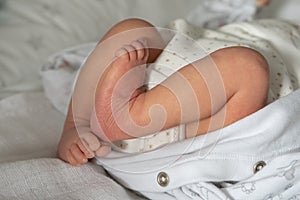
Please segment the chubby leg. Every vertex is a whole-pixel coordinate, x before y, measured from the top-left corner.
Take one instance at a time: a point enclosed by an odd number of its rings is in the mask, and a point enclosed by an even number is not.
[[[92,158],[96,155],[103,156],[109,152],[108,146],[106,145],[96,137],[90,127],[90,119],[94,104],[95,95],[98,83],[102,76],[107,70],[115,56],[116,50],[120,48],[123,44],[128,44],[134,40],[142,39],[143,38],[147,40],[148,46],[151,46],[155,48],[149,49],[146,57],[149,62],[153,62],[161,52],[165,45],[157,31],[151,24],[143,20],[137,19],[129,19],[120,22],[111,28],[104,36],[97,45],[86,61],[78,77],[68,112],[60,142],[58,148],[58,156],[62,159],[74,165],[79,165],[87,162],[87,158]],[[142,45],[141,43],[135,43],[135,45]]]
[[[220,102],[220,105],[217,110],[211,111],[211,114],[207,116],[203,116],[194,122],[188,123],[186,127],[187,131],[187,137],[192,137],[196,135],[203,134],[229,125],[257,111],[266,105],[267,101],[269,86],[269,67],[267,62],[263,56],[257,52],[251,49],[242,47],[231,47],[214,52],[211,56],[219,70],[223,79],[226,93],[226,102]],[[216,96],[212,94],[211,99],[215,98],[218,101],[218,95]]]
[[[268,65],[265,59],[257,51],[242,47],[233,47],[219,50],[213,53],[209,56],[184,67],[161,84],[154,88],[146,92],[142,92],[136,89],[131,91],[130,96],[125,97],[119,92],[125,82],[120,81],[125,73],[133,72],[137,65],[135,64],[131,65],[131,57],[136,64],[136,53],[142,50],[132,47],[131,51],[125,52],[125,56],[117,57],[109,69],[107,76],[103,78],[98,88],[96,100],[96,117],[91,119],[98,122],[101,127],[101,131],[95,131],[104,139],[113,141],[143,136],[154,133],[160,130],[183,124],[187,124],[187,137],[191,137],[224,127],[256,111],[264,106],[267,100],[268,86]],[[116,78],[109,89],[105,89],[105,84],[112,80],[112,77]],[[122,75],[118,72],[119,68],[126,69]],[[118,82],[122,82],[123,84],[117,85]],[[127,80],[131,80],[134,76],[132,76]],[[105,102],[111,102],[110,106]],[[139,81],[137,77],[135,80]]]

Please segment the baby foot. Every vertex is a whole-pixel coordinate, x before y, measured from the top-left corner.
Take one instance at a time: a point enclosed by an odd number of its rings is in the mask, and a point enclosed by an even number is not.
[[[97,136],[92,133],[87,131],[88,132],[80,133],[80,138],[85,147],[91,151],[94,152],[98,149],[100,148],[101,144],[100,140],[97,137]]]
[[[80,135],[80,139],[83,141],[81,141],[84,145],[87,150],[93,154],[92,157],[94,157],[96,155],[100,157],[104,157],[110,153],[111,151],[111,147],[109,144],[109,143],[101,141],[92,133],[90,132],[86,132],[81,134]],[[95,155],[94,154],[95,152]]]
[[[106,138],[104,138],[102,134],[99,135],[100,139],[112,141],[119,140],[123,137],[128,138],[128,134],[120,129],[120,120],[128,120],[130,105],[141,92],[140,89],[144,84],[145,75],[146,69],[145,65],[149,56],[149,51],[146,47],[146,40],[136,40],[129,45],[125,45],[116,52],[116,58],[110,65],[103,76],[102,76],[98,85],[95,104],[96,118]]]
[[[100,146],[95,152],[95,154],[99,157],[104,157],[106,156],[111,152],[111,148],[110,144],[105,142],[101,141],[101,145]]]

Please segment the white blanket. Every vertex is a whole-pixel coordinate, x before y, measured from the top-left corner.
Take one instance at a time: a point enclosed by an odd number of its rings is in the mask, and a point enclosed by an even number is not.
[[[81,167],[73,167],[58,159],[32,159],[34,160],[21,161],[10,163],[0,165],[0,200],[12,200],[16,199],[21,200],[69,200],[73,199],[94,200],[98,199],[113,200],[119,200],[128,199],[139,200],[143,199],[139,197],[127,190],[126,190],[105,174],[104,170],[100,167],[90,163]]]
[[[217,28],[225,24],[236,22],[249,21],[254,19],[257,9],[256,4],[256,0],[236,0],[232,1],[228,0],[203,0],[195,9],[191,11],[187,17],[187,21],[192,24],[200,27],[213,28]]]

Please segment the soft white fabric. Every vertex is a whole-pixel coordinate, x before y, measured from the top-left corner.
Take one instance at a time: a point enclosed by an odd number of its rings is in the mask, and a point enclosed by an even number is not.
[[[188,14],[187,19],[188,22],[194,25],[209,28],[217,28],[221,26],[229,23],[253,20],[257,11],[256,0],[233,0],[235,1],[227,0],[202,0],[200,4]]]
[[[101,167],[94,165],[90,163],[80,167],[74,167],[58,159],[32,159],[34,160],[21,161],[3,164],[0,165],[0,199],[5,200],[10,200],[14,199],[23,200],[74,200],[74,199],[81,200],[121,200],[125,199],[140,200],[144,199],[137,196],[133,193],[125,189],[118,184],[106,175],[104,171]]]
[[[183,199],[194,199],[217,200],[256,200],[260,199],[267,200],[278,200],[282,199],[287,200],[298,200],[300,197],[300,159],[299,161],[300,153],[292,153],[288,155],[281,156],[269,162],[265,168],[257,174],[236,184],[227,184],[229,187],[219,189],[213,184],[201,182],[197,183],[188,184],[176,189],[163,193],[143,193],[151,199],[164,199],[168,200]]]
[[[52,106],[43,93],[32,93],[28,94],[18,94],[4,99],[0,101],[0,164],[8,161],[23,160],[34,158],[47,157],[55,157],[57,146],[60,136],[64,120],[64,116]]]
[[[294,23],[299,24],[300,24],[300,11],[299,13],[300,1],[298,0],[283,0],[285,1],[279,0],[271,0],[269,5],[262,10],[257,14],[257,18],[261,18],[259,19],[266,18],[274,18],[288,20]]]
[[[128,153],[140,153],[154,150],[170,143],[172,143],[184,140],[186,138],[185,133],[185,126],[183,125],[178,125],[180,126],[173,127],[169,129],[161,131],[157,133],[147,136],[139,138],[129,140],[125,140],[117,141],[112,144],[112,149],[116,151]]]
[[[300,187],[300,140],[299,136],[300,122],[300,89],[291,94],[278,100],[259,111],[227,127],[217,131],[169,145],[148,153],[133,155],[124,154],[113,152],[106,158],[98,158],[97,163],[105,167],[109,173],[125,186],[138,191],[153,199],[171,199],[243,199],[255,200],[275,196],[285,199],[299,195]],[[157,177],[160,172],[165,172],[169,177],[169,184],[162,188],[157,182]],[[254,175],[254,166],[260,161],[264,161],[267,165]],[[224,182],[223,187],[216,187],[213,183],[217,184]],[[226,181],[235,183],[226,185]]]
[[[40,74],[42,79],[44,91],[46,95],[51,102],[58,110],[66,115],[68,110],[68,106],[70,102],[70,99],[72,94],[73,88],[77,74],[81,65],[97,43],[89,43],[74,47],[63,50],[49,57],[48,61],[42,68]]]
[[[243,46],[254,49],[261,53],[266,59],[269,65],[270,73],[270,83],[269,102],[273,101],[288,94],[295,89],[299,87],[300,73],[299,65],[300,61],[299,55],[300,51],[300,26],[277,20],[259,20],[251,22],[237,23],[226,25],[216,30],[200,29],[190,25],[184,20],[179,19],[173,22],[169,25],[170,28],[188,36],[194,40],[191,42],[185,39],[177,39],[177,46],[173,45],[169,45],[167,49],[172,52],[176,52],[176,57],[186,58],[189,61],[194,59],[193,50],[190,50],[193,43],[196,43],[202,51],[209,53],[213,52],[219,49],[234,46]],[[177,59],[171,54],[166,53],[167,55],[162,54],[158,60],[162,65],[169,66],[171,65],[177,68],[183,64],[179,62],[172,62],[172,60]],[[184,59],[180,62],[187,63]]]

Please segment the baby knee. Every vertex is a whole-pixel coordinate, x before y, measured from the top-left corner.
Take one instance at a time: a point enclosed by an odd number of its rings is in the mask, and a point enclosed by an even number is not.
[[[267,61],[262,54],[255,50],[250,48],[244,47],[230,47],[221,49],[213,53],[212,56],[213,59],[219,60],[219,64],[225,66],[225,68],[229,68],[229,71],[237,76],[243,77],[242,80],[248,80],[254,81],[258,79],[262,81],[261,83],[268,81],[269,73],[269,66]]]
[[[217,57],[218,63],[222,65],[225,72],[230,74],[229,75],[230,82],[234,83],[232,87],[237,91],[243,91],[243,94],[257,98],[262,99],[262,103],[266,97],[268,93],[269,83],[269,67],[267,62],[263,55],[255,50],[245,47],[228,47],[230,48],[221,49],[214,53],[213,57]]]
[[[244,80],[249,80],[249,78],[251,82],[256,82],[262,84],[267,84],[269,77],[269,66],[267,61],[263,55],[257,51],[253,49],[245,47],[228,47],[230,48],[223,49],[223,56],[225,55],[230,60],[230,64],[235,70],[239,71]]]
[[[269,66],[267,61],[263,55],[257,51],[249,48],[241,48],[240,50],[241,58],[243,58],[243,64],[245,67],[245,72],[249,78],[252,84],[257,84],[258,87],[262,87],[267,88],[269,84]]]
[[[242,78],[241,81],[241,90],[251,99],[255,100],[259,106],[265,104],[268,95],[269,85],[269,66],[267,61],[263,55],[255,50],[248,48],[242,47],[238,47],[240,48],[236,49],[238,58],[238,64],[241,69]]]

